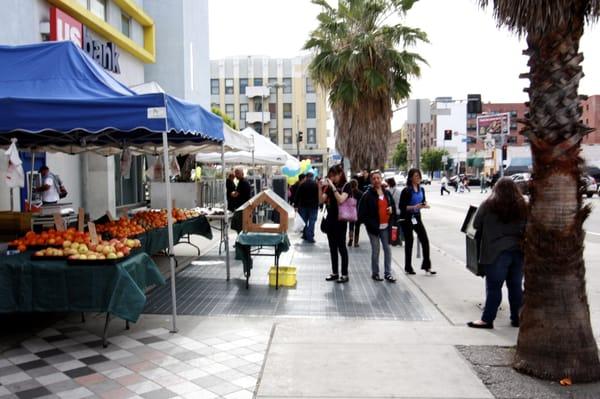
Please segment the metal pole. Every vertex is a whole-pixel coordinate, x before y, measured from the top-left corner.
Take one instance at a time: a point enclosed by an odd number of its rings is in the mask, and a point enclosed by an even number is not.
[[[32,205],[33,185],[33,178],[35,162],[35,152],[36,151],[32,150],[31,157],[31,169],[29,185],[28,192],[28,196],[29,212],[33,211],[32,210]]]
[[[168,237],[169,249],[168,254],[170,267],[171,287],[172,317],[172,324],[171,333],[175,333],[178,331],[176,326],[177,312],[176,289],[176,281],[174,251],[173,221],[172,212],[172,198],[170,181],[169,177],[168,144],[167,133],[165,130],[162,134],[163,152],[164,174],[166,189],[167,215],[168,223]]]
[[[416,145],[415,151],[416,159],[416,168],[420,170],[421,142],[420,111],[421,99],[417,100],[416,119],[416,127],[415,131]],[[421,249],[420,242],[421,241],[417,240],[417,251],[416,256],[418,260],[421,256]]]
[[[500,178],[504,177],[504,169],[503,160],[504,162],[503,155],[503,151],[505,140],[505,134],[504,129],[501,129],[501,140],[500,147],[501,151],[500,158]],[[506,113],[507,117],[507,131],[510,131],[510,113]]]
[[[229,253],[228,230],[228,208],[226,184],[226,180],[227,178],[225,169],[224,146],[224,141],[221,146],[221,154],[222,168],[224,188],[223,191],[224,215],[224,221],[222,227],[222,233],[224,238],[225,252],[226,260],[225,258],[226,266],[226,271],[227,281],[231,280],[230,279],[230,262]]]

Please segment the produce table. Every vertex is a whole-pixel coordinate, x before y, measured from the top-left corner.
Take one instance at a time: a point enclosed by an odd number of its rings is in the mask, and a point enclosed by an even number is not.
[[[290,242],[287,234],[277,233],[241,232],[237,237],[235,246],[236,252],[236,260],[242,260],[244,270],[244,274],[246,278],[246,288],[249,288],[249,279],[251,274],[252,264],[252,256],[268,256],[273,257],[276,269],[276,289],[278,289],[279,279],[279,259],[282,252],[287,252],[290,246]],[[272,247],[273,251],[268,253],[261,252],[264,247]]]
[[[191,234],[200,235],[212,240],[212,232],[210,224],[205,216],[200,216],[180,222],[174,223],[173,228],[174,240],[174,244],[176,244],[185,236]],[[168,231],[166,227],[151,230],[143,234],[138,237],[142,243],[142,250],[149,254],[155,254],[168,248]],[[188,239],[187,243],[193,245]]]
[[[140,252],[116,264],[92,266],[70,266],[65,260],[31,261],[31,251],[22,254],[7,256],[0,256],[0,313],[15,312],[107,312],[107,325],[111,314],[127,321],[136,322],[146,303],[145,288],[152,285],[163,285],[165,281],[157,267],[148,254]],[[104,337],[106,343],[106,327]]]

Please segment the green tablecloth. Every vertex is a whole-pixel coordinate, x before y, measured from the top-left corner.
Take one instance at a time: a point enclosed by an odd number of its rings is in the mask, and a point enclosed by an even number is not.
[[[238,235],[235,243],[236,255],[236,260],[242,260],[245,272],[252,267],[251,248],[253,246],[273,246],[275,249],[275,256],[279,256],[283,252],[287,252],[290,246],[290,242],[287,234],[281,233],[265,233],[243,232]]]
[[[108,312],[125,320],[136,322],[146,303],[145,288],[152,285],[163,285],[165,281],[157,267],[148,254],[140,252],[115,265],[91,266],[70,266],[64,261],[32,261],[29,253],[0,257],[0,313],[13,312]]]
[[[209,239],[213,238],[210,224],[204,215],[187,220],[173,224],[174,244],[177,244],[182,237],[187,234],[201,235]],[[149,254],[155,254],[168,248],[168,228],[160,228],[158,229],[154,229],[147,232],[139,237],[142,243],[142,249]]]

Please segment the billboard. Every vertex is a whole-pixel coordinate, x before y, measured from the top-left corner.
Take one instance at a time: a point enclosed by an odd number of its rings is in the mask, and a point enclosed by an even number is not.
[[[501,114],[483,115],[477,116],[477,130],[478,136],[485,136],[489,134],[491,135],[504,133],[505,134],[509,134],[510,118],[510,113],[499,113]]]

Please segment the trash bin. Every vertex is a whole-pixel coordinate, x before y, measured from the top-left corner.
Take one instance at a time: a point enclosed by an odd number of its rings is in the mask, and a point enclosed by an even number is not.
[[[461,232],[465,233],[466,241],[466,266],[469,271],[478,276],[485,277],[485,269],[479,262],[480,237],[477,233],[477,231],[473,226],[473,220],[477,210],[476,206],[470,206],[462,226],[461,228]]]

